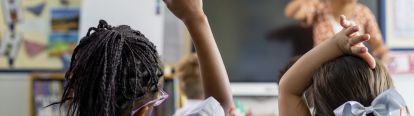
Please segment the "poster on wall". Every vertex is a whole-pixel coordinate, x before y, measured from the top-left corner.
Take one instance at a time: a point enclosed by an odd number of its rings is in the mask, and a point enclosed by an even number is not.
[[[412,6],[414,6],[414,0],[385,0],[386,10],[385,9],[386,25],[386,41],[387,45],[391,48],[398,49],[414,49],[414,23],[411,22],[414,20],[414,13],[412,13]]]
[[[76,45],[79,38],[79,32],[80,0],[2,0],[0,7],[0,71],[21,70],[29,71],[36,70],[62,70],[68,67],[70,61],[70,57],[74,48]]]
[[[414,73],[414,52],[407,52],[402,51],[398,52],[394,52],[390,54],[390,63],[388,65],[388,69],[391,73],[395,74],[408,73]]]

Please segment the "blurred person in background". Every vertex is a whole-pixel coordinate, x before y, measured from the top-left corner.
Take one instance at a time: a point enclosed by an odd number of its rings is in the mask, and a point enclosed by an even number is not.
[[[381,33],[374,15],[373,14],[368,7],[364,5],[357,2],[357,0],[292,0],[285,9],[285,14],[286,16],[301,22],[306,26],[313,26],[313,36],[314,46],[318,45],[323,41],[333,37],[334,34],[339,32],[342,28],[339,23],[340,15],[344,15],[350,19],[355,25],[359,25],[362,29],[358,33],[365,34],[370,34],[371,38],[368,42],[370,47],[372,48],[372,54],[386,64],[388,61],[389,55],[388,57],[389,50],[384,44]]]
[[[163,90],[162,78],[163,74],[162,65],[158,53],[154,44],[140,32],[126,25],[122,25],[113,27],[103,20],[100,19],[98,27],[91,27],[75,49],[71,61],[70,67],[65,76],[67,83],[60,101],[51,105],[59,104],[61,106],[68,104],[67,116],[151,116],[154,108],[162,103],[168,98],[168,94]],[[169,10],[179,19],[184,23],[190,34],[199,57],[200,73],[202,79],[204,95],[208,97],[201,103],[193,108],[195,110],[183,115],[200,116],[204,116],[208,115],[221,116],[229,115],[230,108],[233,102],[230,88],[230,84],[227,73],[208,21],[202,7],[202,0],[165,0],[164,2]]]
[[[187,100],[181,109],[177,110],[174,116],[183,116],[181,115],[186,114],[189,112],[196,106],[201,103],[204,99],[204,94],[200,72],[198,60],[198,58],[196,54],[190,54],[182,58],[178,64],[175,69],[177,70],[176,76],[179,81],[179,87],[181,92],[186,96]]]

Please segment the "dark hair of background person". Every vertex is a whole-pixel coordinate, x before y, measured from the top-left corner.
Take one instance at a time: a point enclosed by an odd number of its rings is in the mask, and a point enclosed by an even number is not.
[[[380,94],[385,91],[393,87],[393,82],[388,72],[385,67],[381,63],[377,62],[377,67],[374,69],[370,69],[367,63],[366,63],[361,59],[357,57],[351,56],[343,56],[324,64],[313,76],[313,82],[307,91],[309,97],[307,97],[307,101],[311,102],[316,116],[334,116],[333,111],[338,107],[344,103],[350,101],[356,101],[360,103],[365,106],[369,106],[374,99]]]
[[[198,61],[198,56],[194,53],[184,57],[178,64],[176,68],[176,77],[178,78],[179,82],[179,86],[180,88],[187,97],[189,99],[204,99],[204,92],[202,82],[201,74]]]
[[[67,81],[61,101],[57,104],[64,105],[68,105],[67,116],[112,116],[119,115],[125,112],[131,112],[126,110],[132,110],[133,103],[137,101],[144,102],[148,101],[141,101],[150,94],[154,94],[158,92],[160,86],[158,82],[163,74],[161,68],[158,54],[154,45],[140,32],[132,29],[128,26],[124,25],[112,27],[102,20],[100,20],[98,27],[94,27],[90,28],[86,36],[82,38],[79,44],[75,49],[72,57],[70,67],[65,76]]]

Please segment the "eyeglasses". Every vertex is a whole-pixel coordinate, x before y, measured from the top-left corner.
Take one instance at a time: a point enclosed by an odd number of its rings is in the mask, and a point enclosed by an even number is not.
[[[159,98],[152,100],[139,107],[139,108],[133,111],[132,110],[131,116],[132,116],[136,113],[142,108],[151,104],[153,104],[153,106],[158,106],[166,100],[169,96],[164,90],[160,89],[160,93]]]

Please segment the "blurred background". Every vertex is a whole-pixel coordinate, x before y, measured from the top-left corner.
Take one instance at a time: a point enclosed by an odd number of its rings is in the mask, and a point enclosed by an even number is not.
[[[59,106],[44,107],[56,101],[61,97],[65,83],[64,74],[70,60],[72,52],[78,42],[86,33],[89,27],[97,26],[99,19],[106,19],[110,25],[127,24],[142,32],[156,45],[165,66],[165,78],[164,88],[170,95],[169,100],[158,108],[156,115],[170,116],[187,101],[178,88],[179,81],[175,77],[174,67],[183,56],[194,52],[191,40],[184,25],[169,12],[165,7],[161,0],[7,0],[2,0],[0,7],[0,115],[13,116],[60,116]],[[288,4],[296,0],[204,0],[204,10],[209,19],[210,23],[229,75],[235,100],[237,115],[270,116],[277,116],[278,110],[277,106],[278,90],[277,84],[280,72],[293,56],[304,54],[314,46],[314,28],[285,15],[285,10]],[[392,75],[396,86],[406,100],[409,109],[414,112],[414,92],[409,89],[414,87],[414,23],[410,22],[414,19],[414,14],[409,12],[410,7],[414,5],[414,0],[358,0],[358,3],[365,5],[372,13],[381,33],[384,47],[389,48],[387,66]]]

